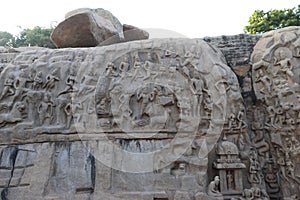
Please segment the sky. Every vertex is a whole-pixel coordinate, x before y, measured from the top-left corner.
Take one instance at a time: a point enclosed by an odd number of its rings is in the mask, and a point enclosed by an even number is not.
[[[300,4],[300,0],[151,0],[147,1],[143,0],[53,0],[49,1],[43,0],[3,0],[1,3],[0,20],[0,31],[6,31],[15,35],[21,31],[18,27],[27,28],[32,28],[36,26],[47,28],[51,25],[56,25],[64,20],[64,15],[68,12],[78,8],[103,8],[108,10],[118,18],[122,24],[130,24],[148,30],[151,37],[167,37],[169,33],[175,36],[184,36],[190,38],[201,38],[207,36],[231,35],[243,33],[243,29],[252,13],[257,9],[267,11],[271,9],[276,9],[291,8]]]

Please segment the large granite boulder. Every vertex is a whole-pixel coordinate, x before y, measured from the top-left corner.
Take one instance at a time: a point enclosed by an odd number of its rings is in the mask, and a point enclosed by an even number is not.
[[[123,24],[123,30],[125,41],[129,41],[140,40],[148,39],[149,37],[149,33],[147,31],[143,30],[131,25]]]
[[[262,35],[261,39],[255,45],[251,60],[253,64],[252,71],[253,87],[255,92],[257,103],[253,111],[254,115],[253,124],[253,144],[258,150],[260,159],[266,158],[265,163],[266,168],[278,164],[278,170],[271,170],[272,167],[266,170],[266,187],[271,199],[295,199],[299,198],[300,190],[300,131],[300,41],[300,27],[294,26],[268,32]]]
[[[244,106],[236,76],[224,62],[221,52],[199,39],[156,39],[123,43],[101,47],[90,48],[56,49],[58,50],[42,49],[21,52],[8,65],[0,75],[0,189],[2,199],[150,199],[189,199],[200,198],[213,199],[217,195],[220,199],[222,195],[213,188],[218,188],[217,178],[212,178],[217,174],[211,169],[218,156],[222,156],[216,165],[220,170],[224,165],[237,175],[233,188],[227,189],[238,197],[242,195],[239,188],[248,180],[239,173],[244,167],[239,158],[236,141],[244,142],[245,126]],[[214,149],[220,139],[222,141],[216,156]],[[221,176],[221,187],[224,194],[224,176]],[[239,147],[240,151],[246,151],[246,148]]]
[[[149,37],[145,31],[140,30],[136,28],[130,27],[131,31],[126,33],[126,37],[124,37],[123,25],[119,21],[119,20],[108,11],[101,8],[96,9],[82,8],[67,13],[65,17],[66,19],[57,26],[51,34],[51,38],[53,42],[58,48],[75,47],[90,47],[107,45],[116,43],[129,41],[134,40],[147,39]]]

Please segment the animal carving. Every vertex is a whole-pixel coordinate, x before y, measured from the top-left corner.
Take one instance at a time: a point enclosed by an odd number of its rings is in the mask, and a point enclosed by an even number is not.
[[[6,125],[6,124],[20,122],[23,120],[22,117],[22,113],[24,113],[25,107],[24,103],[23,102],[19,102],[15,104],[14,104],[12,109],[9,113],[5,113],[0,115],[0,127],[2,127]]]

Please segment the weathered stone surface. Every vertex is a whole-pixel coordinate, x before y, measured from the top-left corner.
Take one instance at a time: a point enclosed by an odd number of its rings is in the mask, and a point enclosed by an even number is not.
[[[206,192],[206,184],[212,180],[205,173],[211,166],[207,155],[214,148],[220,137],[228,141],[235,142],[245,131],[242,99],[237,80],[230,68],[223,63],[224,58],[218,50],[211,47],[201,40],[175,39],[164,39],[125,43],[103,47],[79,49],[67,49],[55,50],[45,49],[21,52],[0,75],[0,139],[1,143],[0,170],[0,186],[2,190],[2,196],[8,199],[18,199],[17,194],[23,194],[22,199],[136,199],[173,198],[177,199],[188,198],[193,199],[197,192]]]
[[[60,48],[73,47],[91,47],[108,45],[117,43],[130,41],[137,40],[148,39],[149,35],[147,32],[132,26],[125,25],[123,26],[115,16],[114,16],[108,11],[101,8],[96,9],[82,8],[67,13],[65,17],[66,19],[57,26],[51,34],[51,38],[53,42],[56,46]]]
[[[253,48],[259,39],[260,39],[261,35],[240,34],[238,35],[227,36],[211,37],[207,37],[203,38],[205,41],[219,49],[223,54],[225,56],[227,65],[233,69],[237,76],[242,91],[242,95],[247,105],[251,105],[255,99],[255,95],[252,86],[251,70],[252,66],[250,59],[251,55],[253,51]]]
[[[253,85],[256,96],[258,100],[254,111],[253,128],[253,145],[257,148],[259,161],[261,166],[266,169],[264,176],[265,177],[266,188],[270,198],[295,199],[300,193],[299,187],[300,183],[299,174],[300,166],[299,157],[300,153],[299,149],[300,143],[299,128],[300,120],[299,116],[300,106],[299,102],[300,82],[300,27],[289,27],[282,29],[268,32],[263,35],[254,48],[251,61],[253,64],[252,73]],[[277,167],[273,168],[276,163]]]
[[[19,51],[14,48],[2,47],[0,45],[0,75],[1,73],[6,67],[19,53]]]
[[[143,30],[131,25],[123,24],[123,31],[125,39],[125,41],[129,41],[140,40],[148,39],[149,37],[149,33],[144,30]]]
[[[221,50],[221,51],[225,57],[228,65],[232,68],[233,68],[245,65],[250,65],[250,57],[253,50],[253,48],[261,36],[260,35],[240,34],[238,35],[227,36],[211,37],[207,37],[203,38],[204,40],[205,41]]]
[[[108,11],[101,9],[87,9],[79,9],[71,12],[66,15],[66,19],[57,26],[51,34],[51,38],[55,45],[60,48],[71,47],[91,47],[96,46],[100,43],[116,35],[117,35],[119,40],[123,40],[124,38],[122,30],[122,26],[120,22]]]
[[[261,36],[244,35],[209,38],[210,45],[201,40],[175,39],[146,40],[93,48],[52,50],[38,49],[17,53],[0,74],[0,179],[1,197],[6,199],[158,199],[297,199],[299,194],[300,177],[299,150],[300,146],[299,125],[300,44],[299,39],[300,27],[291,27],[266,33]],[[260,38],[255,47],[250,62],[249,57],[258,38]],[[224,56],[213,46],[220,46]],[[252,92],[250,98],[246,94]]]

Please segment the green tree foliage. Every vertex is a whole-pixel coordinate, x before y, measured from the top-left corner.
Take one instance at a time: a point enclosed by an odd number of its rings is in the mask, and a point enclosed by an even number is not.
[[[14,36],[10,33],[3,31],[5,32],[1,31],[0,32],[0,46],[11,46],[11,44],[12,44],[14,40]]]
[[[22,29],[18,35],[17,36],[13,36],[9,32],[7,37],[5,34],[1,34],[2,33],[8,33],[6,32],[0,32],[0,40],[2,43],[2,39],[4,44],[0,43],[0,46],[24,47],[27,46],[35,46],[51,48],[55,48],[55,46],[52,42],[50,38],[50,36],[54,28],[53,27],[49,28],[42,28],[38,26],[37,26],[32,29]],[[10,36],[8,42],[6,38],[9,36]]]
[[[276,10],[272,10],[265,12],[262,10],[255,10],[254,12],[249,19],[248,24],[244,29],[245,33],[255,34],[258,33],[263,33],[268,31],[277,29],[289,26],[300,26],[300,5],[297,6],[299,7],[295,7],[290,9]]]

